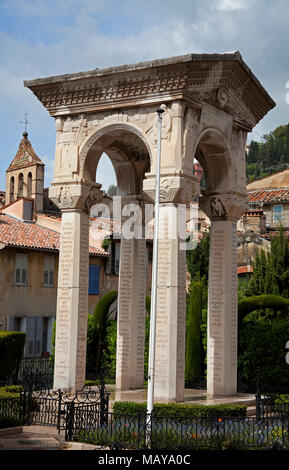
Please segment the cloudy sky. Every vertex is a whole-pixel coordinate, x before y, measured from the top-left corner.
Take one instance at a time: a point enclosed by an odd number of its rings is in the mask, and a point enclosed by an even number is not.
[[[256,127],[249,139],[261,140],[262,135],[272,130],[277,126],[289,122],[289,100],[286,104],[286,92],[289,98],[289,0],[283,0],[173,0],[0,0],[0,76],[1,134],[0,189],[5,189],[5,171],[14,157],[24,129],[22,124],[24,112],[28,111],[28,127],[29,137],[36,152],[46,165],[46,186],[52,180],[55,139],[54,121],[30,91],[23,86],[23,81],[41,77],[82,71],[190,53],[219,53],[236,50],[240,51],[244,60],[278,105]],[[115,181],[109,162],[104,159],[96,177],[106,187]]]

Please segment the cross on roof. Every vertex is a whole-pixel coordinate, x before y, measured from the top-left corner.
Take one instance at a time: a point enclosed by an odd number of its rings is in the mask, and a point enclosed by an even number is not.
[[[25,129],[25,133],[27,133],[27,126],[29,122],[28,119],[28,113],[29,112],[25,111],[24,116],[24,121],[20,121],[21,124],[24,124]]]

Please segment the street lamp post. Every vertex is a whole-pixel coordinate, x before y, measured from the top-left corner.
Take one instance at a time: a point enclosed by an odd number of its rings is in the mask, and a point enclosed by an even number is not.
[[[157,294],[157,281],[158,259],[158,243],[159,221],[159,204],[160,182],[161,144],[162,122],[162,114],[165,109],[160,108],[157,109],[158,117],[158,132],[157,151],[156,174],[155,203],[154,231],[153,246],[152,280],[151,295],[150,329],[149,346],[148,382],[147,401],[147,443],[150,444],[151,430],[151,415],[153,410],[154,400],[154,390],[155,368],[155,349],[156,327]]]

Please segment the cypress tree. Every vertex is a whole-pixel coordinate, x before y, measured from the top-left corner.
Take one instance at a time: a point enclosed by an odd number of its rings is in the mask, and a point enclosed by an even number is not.
[[[203,371],[201,327],[202,317],[202,287],[201,282],[192,281],[189,290],[189,299],[187,311],[186,345],[185,370],[186,382],[187,386],[192,386],[201,380]]]

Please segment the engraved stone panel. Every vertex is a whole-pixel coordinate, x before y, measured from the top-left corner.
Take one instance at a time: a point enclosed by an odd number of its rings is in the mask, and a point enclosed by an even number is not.
[[[73,390],[81,388],[84,384],[85,378],[86,347],[87,325],[88,297],[88,216],[85,212],[72,211],[62,213],[62,223],[59,268],[56,326],[55,366],[54,377],[54,388],[61,388],[65,390]]]
[[[218,395],[228,395],[236,393],[237,381],[236,383],[237,371],[237,261],[236,222],[228,220],[224,221],[212,221],[210,240],[209,290],[208,313],[208,338],[207,361],[208,394],[211,396]]]

